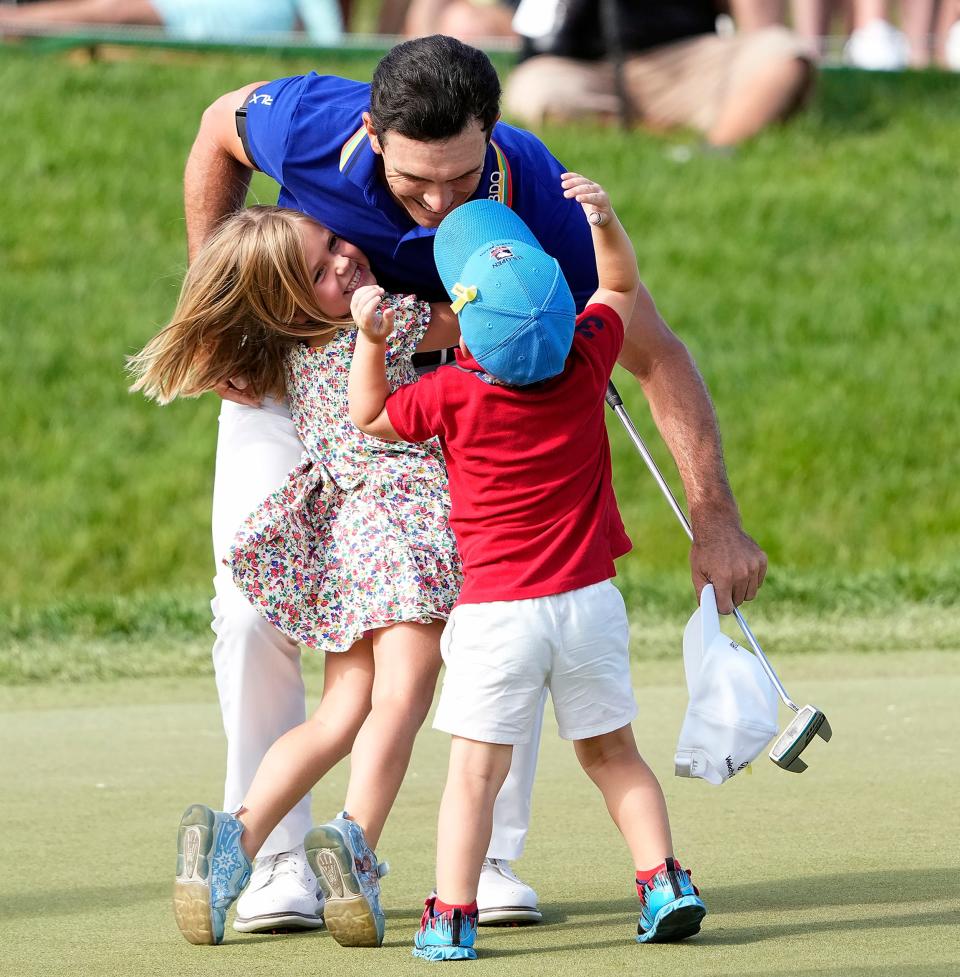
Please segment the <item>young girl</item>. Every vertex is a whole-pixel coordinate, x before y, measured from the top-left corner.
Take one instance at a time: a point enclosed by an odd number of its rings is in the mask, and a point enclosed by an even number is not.
[[[404,446],[360,434],[349,419],[346,384],[357,331],[349,314],[354,295],[375,295],[394,331],[387,356],[390,384],[397,386],[417,379],[410,358],[415,349],[442,349],[458,341],[456,321],[446,305],[433,309],[412,297],[384,296],[361,252],[303,214],[274,207],[253,207],[227,219],[190,268],[172,321],[131,363],[136,389],[162,402],[199,394],[232,377],[243,375],[253,396],[288,396],[292,417],[307,452],[284,484],[244,522],[227,559],[238,586],[270,622],[298,641],[326,652],[323,698],[314,716],[279,739],[266,755],[239,811],[229,814],[193,804],[180,822],[174,905],[178,926],[190,943],[221,943],[227,909],[242,891],[259,848],[281,819],[334,764],[353,751],[344,814],[307,834],[306,856],[324,891],[326,926],[341,945],[380,945],[385,922],[379,896],[380,867],[373,852],[408,765],[414,738],[428,711],[440,666],[439,637],[458,593],[462,571],[448,522],[449,504],[443,460],[436,442]]]

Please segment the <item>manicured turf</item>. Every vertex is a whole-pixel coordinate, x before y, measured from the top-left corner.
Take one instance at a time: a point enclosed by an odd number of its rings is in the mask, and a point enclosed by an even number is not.
[[[540,889],[546,922],[537,928],[480,931],[481,959],[469,972],[500,975],[613,974],[870,977],[945,977],[960,968],[956,929],[960,916],[960,851],[957,847],[955,705],[960,692],[960,666],[954,653],[909,653],[789,656],[779,663],[794,697],[821,705],[834,724],[834,741],[809,747],[810,771],[798,777],[778,770],[766,759],[721,788],[672,777],[672,753],[683,707],[679,662],[648,664],[634,674],[643,712],[636,726],[642,749],[667,788],[678,854],[692,866],[710,908],[701,936],[682,946],[633,946],[636,910],[627,853],[592,789],[547,716],[528,852],[517,868]],[[424,974],[431,965],[410,958],[408,943],[431,881],[435,817],[447,746],[442,734],[425,731],[379,854],[393,864],[383,889],[389,912],[386,947],[379,951],[343,951],[324,932],[307,936],[241,936],[228,929],[228,946],[193,948],[178,935],[170,909],[176,821],[188,801],[217,802],[222,774],[222,736],[210,678],[0,689],[0,723],[4,870],[0,876],[0,972],[18,977],[279,974]],[[314,795],[317,816],[328,816],[342,800],[346,771],[340,767]]]

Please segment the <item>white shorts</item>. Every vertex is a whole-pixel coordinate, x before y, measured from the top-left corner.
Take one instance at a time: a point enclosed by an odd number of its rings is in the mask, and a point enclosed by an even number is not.
[[[623,598],[609,580],[585,588],[540,598],[459,605],[455,608],[444,631],[441,646],[446,672],[433,728],[480,742],[516,745],[528,742],[533,734],[540,698],[545,687],[550,689],[560,734],[564,739],[577,740],[608,733],[629,724],[637,714],[629,668],[628,623]]]

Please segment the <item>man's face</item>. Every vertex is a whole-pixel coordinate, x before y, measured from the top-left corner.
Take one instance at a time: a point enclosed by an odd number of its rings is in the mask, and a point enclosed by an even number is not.
[[[484,165],[488,138],[475,118],[461,133],[447,140],[421,142],[405,137],[394,131],[387,131],[382,142],[373,129],[369,116],[366,112],[363,116],[372,150],[382,157],[385,180],[392,194],[416,223],[424,227],[435,228],[451,210],[470,199],[478,186]]]

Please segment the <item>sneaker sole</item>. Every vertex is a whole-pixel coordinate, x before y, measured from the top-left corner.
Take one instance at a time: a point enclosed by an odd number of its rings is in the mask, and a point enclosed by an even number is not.
[[[685,896],[664,907],[655,919],[652,928],[637,936],[637,943],[676,942],[694,935],[699,932],[702,921],[706,914],[706,909],[698,896]]]
[[[297,932],[315,930],[323,927],[324,923],[322,916],[314,916],[287,912],[289,913],[266,914],[250,918],[236,917],[233,926],[234,930],[245,933],[256,933]]]
[[[325,826],[313,828],[307,835],[304,843],[308,864],[316,875],[325,897],[324,920],[327,929],[339,945],[347,947],[380,947],[382,940],[375,916],[366,898],[362,893],[360,883],[353,870],[353,858],[340,833]]]
[[[527,906],[504,906],[500,907],[480,908],[478,914],[478,924],[488,926],[533,925],[542,922],[542,913],[535,908]]]
[[[184,812],[178,831],[177,873],[174,886],[173,905],[177,925],[185,939],[194,945],[215,945],[219,942],[216,938],[210,899],[209,877],[210,873],[210,856],[215,834],[215,816],[213,811],[202,805],[193,805]]]
[[[473,948],[458,946],[428,946],[421,948],[413,948],[412,956],[432,962],[463,960],[477,960],[477,953]]]

